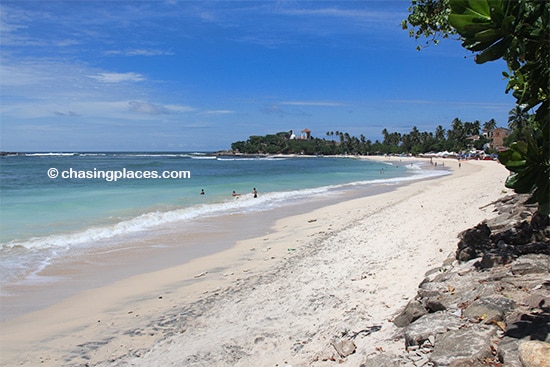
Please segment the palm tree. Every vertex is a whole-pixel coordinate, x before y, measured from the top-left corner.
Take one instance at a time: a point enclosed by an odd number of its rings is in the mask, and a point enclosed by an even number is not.
[[[468,123],[468,122],[464,124],[466,131],[467,135],[471,136],[475,135],[479,135],[480,126],[480,122],[477,120],[476,120],[472,123]]]
[[[496,129],[497,125],[497,123],[494,119],[490,119],[490,120],[484,123],[483,126],[483,132],[489,133],[490,132],[495,129]]]
[[[466,147],[465,140],[466,137],[464,125],[460,119],[456,118],[452,122],[452,130],[449,130],[448,133],[449,140],[453,140],[452,141],[454,145],[453,149],[460,150]]]
[[[517,132],[520,137],[523,136],[524,131],[528,125],[529,119],[529,115],[525,109],[518,105],[516,107],[509,111],[508,117],[508,121],[509,127],[513,130]]]
[[[421,136],[420,132],[416,126],[413,126],[413,127],[410,133],[410,142],[412,146],[420,144],[421,140]]]
[[[445,129],[440,125],[439,124],[436,128],[435,133],[435,139],[439,142],[443,142],[445,139]]]

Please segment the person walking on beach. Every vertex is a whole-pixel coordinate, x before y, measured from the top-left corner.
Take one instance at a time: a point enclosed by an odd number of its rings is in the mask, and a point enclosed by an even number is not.
[[[257,192],[256,188],[253,188],[253,197],[256,198],[257,198]]]

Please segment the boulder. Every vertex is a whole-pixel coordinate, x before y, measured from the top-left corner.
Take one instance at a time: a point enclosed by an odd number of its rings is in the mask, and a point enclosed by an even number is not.
[[[424,306],[428,311],[428,312],[432,313],[440,311],[444,311],[448,308],[445,305],[440,299],[436,298],[428,298],[423,301],[424,305]]]
[[[518,258],[513,262],[511,266],[511,270],[514,275],[521,275],[537,273],[548,273],[550,270],[550,256],[542,254],[528,254]]]
[[[503,321],[505,314],[513,310],[515,303],[514,301],[508,298],[499,296],[494,296],[492,297],[486,297],[473,301],[463,312],[463,316],[474,322],[481,321],[487,324],[490,324],[494,321]]]
[[[463,328],[459,330],[452,330],[437,336],[434,349],[430,359],[436,366],[448,366],[460,364],[464,365],[475,366],[479,365],[482,360],[488,358],[492,358],[491,339],[497,330],[493,327],[482,327],[475,325],[469,328]]]
[[[550,343],[547,343],[539,341],[522,341],[520,344],[518,349],[519,353],[519,357],[524,367],[550,367]]]
[[[541,254],[550,255],[550,243],[548,238],[541,241],[533,242],[514,247],[514,253],[518,256],[529,254]]]
[[[509,367],[524,367],[521,362],[519,358],[518,345],[519,347],[519,340],[514,338],[504,337],[500,342],[497,347],[497,355],[500,361],[502,361],[503,365]]]
[[[523,313],[518,310],[510,314],[506,319],[506,325],[505,335],[511,337],[519,339],[526,339],[550,342],[550,313],[546,307],[546,311],[541,312],[537,310],[527,313]]]
[[[444,333],[450,330],[456,330],[461,327],[464,323],[458,316],[441,312],[436,312],[438,313],[427,314],[423,316],[415,322],[406,327],[404,334],[405,334],[405,341],[406,347],[418,345],[422,344],[433,336]]]
[[[340,357],[344,358],[354,353],[356,349],[356,346],[352,339],[334,339],[332,342],[333,347],[334,347],[340,356]]]
[[[529,223],[525,220],[503,231],[495,233],[490,236],[491,241],[495,243],[502,241],[509,245],[516,246],[531,242],[531,238],[533,234],[533,230]]]
[[[398,327],[404,327],[410,324],[418,319],[424,315],[428,313],[420,301],[416,300],[412,300],[407,304],[405,308],[392,322]]]
[[[485,253],[479,261],[475,263],[475,267],[480,270],[483,270],[491,268],[497,265],[502,265],[510,263],[513,259],[510,252],[503,250],[495,250],[497,251],[492,251]]]
[[[421,283],[419,288],[417,292],[419,297],[424,298],[438,296],[443,293],[448,291],[448,284],[444,283],[434,282],[425,282]]]
[[[486,250],[491,247],[491,239],[490,241],[491,230],[486,223],[481,223],[472,228],[464,231],[458,236],[461,238],[458,244],[456,255],[457,260],[462,261],[468,261],[474,258],[480,257]]]

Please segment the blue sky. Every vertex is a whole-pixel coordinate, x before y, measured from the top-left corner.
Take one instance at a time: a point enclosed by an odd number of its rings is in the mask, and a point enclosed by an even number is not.
[[[445,40],[439,45],[416,51],[417,42],[401,29],[400,23],[408,14],[409,1],[148,1],[3,1],[0,6],[0,127],[1,151],[205,151],[227,149],[234,140],[246,140],[249,136],[309,128],[315,137],[326,137],[326,131],[344,131],[373,140],[380,139],[382,129],[407,133],[416,125],[420,131],[434,131],[438,124],[448,129],[454,117],[467,121],[495,119],[499,126],[507,126],[507,114],[514,106],[514,98],[504,93],[506,82],[500,73],[507,68],[501,61],[476,66],[471,54],[463,49],[458,40]]]

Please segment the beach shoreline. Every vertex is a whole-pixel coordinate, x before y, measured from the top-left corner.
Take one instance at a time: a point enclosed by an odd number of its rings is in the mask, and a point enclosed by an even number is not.
[[[74,251],[44,260],[42,268],[33,272],[25,279],[13,282],[4,281],[0,295],[0,304],[2,308],[0,315],[0,323],[22,315],[45,308],[87,289],[101,287],[119,280],[133,276],[183,264],[195,259],[216,253],[230,248],[238,241],[249,238],[255,238],[269,232],[277,220],[292,215],[309,212],[321,207],[356,198],[373,195],[393,190],[411,180],[425,179],[426,171],[433,171],[434,167],[424,164],[423,174],[418,177],[414,175],[393,181],[385,179],[386,175],[382,170],[379,176],[381,180],[377,184],[374,180],[366,184],[356,182],[331,189],[327,186],[323,195],[315,194],[305,197],[298,197],[267,207],[262,203],[261,199],[271,193],[261,193],[259,208],[250,212],[244,212],[228,210],[223,214],[171,222],[111,240],[98,238],[95,246],[76,247]],[[238,197],[231,201],[257,203],[251,194]],[[440,168],[435,175],[448,173]],[[388,163],[390,158],[385,158],[383,162]],[[420,161],[409,161],[416,165]]]
[[[457,233],[491,215],[491,207],[480,208],[505,195],[504,180],[508,172],[497,162],[463,162],[460,169],[456,160],[445,160],[446,166],[453,170],[453,174],[430,180],[417,181],[378,195],[349,200],[278,220],[274,227],[262,235],[242,240],[230,248],[189,261],[182,265],[133,276],[113,283],[81,292],[52,306],[3,323],[1,335],[1,365],[109,365],[152,365],[197,359],[196,365],[247,365],[251,360],[260,361],[259,365],[305,365],[315,360],[320,366],[331,349],[329,340],[344,323],[354,330],[356,324],[381,327],[370,335],[370,347],[382,342],[386,348],[394,348],[385,341],[391,334],[391,325],[385,322],[413,293],[427,268],[439,265],[455,248]],[[368,266],[361,268],[357,256],[362,256]],[[212,340],[212,345],[199,345],[199,340]],[[421,244],[439,238],[439,245]],[[369,347],[357,345],[367,354]],[[344,361],[353,365],[354,356]],[[380,249],[375,243],[386,242]],[[361,248],[355,241],[371,249]],[[174,343],[184,347],[173,348]]]

